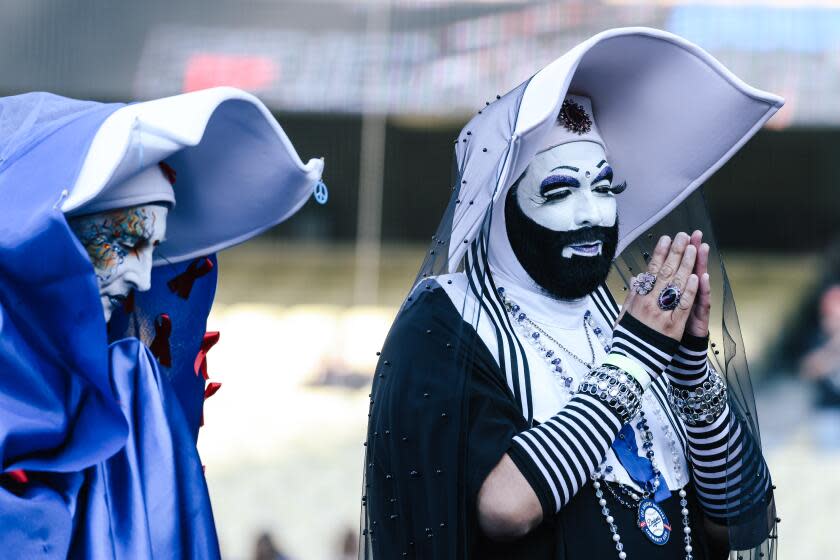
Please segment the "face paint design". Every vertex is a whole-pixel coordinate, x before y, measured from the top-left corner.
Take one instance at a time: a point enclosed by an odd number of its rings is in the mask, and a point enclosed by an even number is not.
[[[515,255],[531,278],[551,296],[565,300],[583,298],[606,279],[617,246],[618,234],[617,208],[614,195],[624,190],[624,185],[612,186],[613,173],[599,144],[584,141],[564,144],[537,154],[521,179],[508,192],[505,207],[507,233]]]
[[[516,257],[530,277],[550,296],[562,300],[574,300],[586,296],[605,280],[610,269],[618,241],[618,222],[609,227],[591,226],[569,231],[554,231],[538,224],[524,213],[517,201],[517,187],[513,186],[509,192],[505,204],[505,219],[509,241]],[[597,243],[599,254],[584,256],[575,253],[570,257],[562,256],[568,246]]]
[[[143,291],[150,289],[152,262],[152,255],[155,248],[165,237],[168,208],[160,205],[143,205],[72,218],[68,223],[85,248],[95,270],[106,322],[110,319],[113,309],[121,304],[132,290]]]
[[[522,211],[537,224],[554,231],[571,231],[586,227],[611,227],[617,222],[617,209],[614,195],[624,190],[624,185],[613,186],[613,172],[600,145],[593,142],[582,141],[563,144],[537,154],[518,183],[517,200]],[[593,239],[590,244],[584,240],[579,244],[563,247],[562,256],[569,259],[573,256],[590,257],[603,254],[603,246]]]

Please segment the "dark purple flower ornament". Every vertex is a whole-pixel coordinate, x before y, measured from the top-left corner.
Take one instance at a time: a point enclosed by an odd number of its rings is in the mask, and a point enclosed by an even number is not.
[[[568,130],[580,135],[590,132],[592,125],[592,121],[583,106],[571,100],[564,100],[557,120]]]

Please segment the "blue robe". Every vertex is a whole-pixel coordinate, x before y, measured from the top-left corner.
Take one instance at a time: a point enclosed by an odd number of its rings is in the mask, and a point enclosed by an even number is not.
[[[112,319],[110,345],[93,268],[59,208],[65,190],[74,184],[91,142],[102,122],[122,105],[84,102],[38,93],[0,99],[0,447],[0,549],[4,558],[219,558],[219,551],[207,489],[195,443],[205,380],[193,370],[215,287],[215,273],[195,280],[193,292],[186,299],[167,290],[166,283],[187,268],[190,263],[156,268],[151,293],[139,296],[135,312]],[[163,368],[150,350],[142,328],[164,311],[173,319],[168,341],[172,366]]]

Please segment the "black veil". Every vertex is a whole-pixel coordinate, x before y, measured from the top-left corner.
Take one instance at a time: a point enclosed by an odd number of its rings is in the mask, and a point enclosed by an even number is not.
[[[502,456],[513,435],[532,426],[528,364],[523,348],[500,301],[494,279],[486,263],[494,205],[526,168],[547,128],[553,125],[567,90],[589,96],[618,180],[627,179],[628,190],[617,196],[651,202],[627,221],[620,205],[622,240],[608,287],[616,301],[621,302],[630,276],[644,269],[645,256],[660,234],[701,229],[711,248],[709,268],[713,284],[712,364],[727,380],[731,410],[741,422],[751,446],[760,449],[760,437],[751,382],[732,293],[699,185],[737,150],[780,107],[781,101],[768,94],[763,98],[724,69],[715,68],[726,87],[733,89],[731,107],[717,112],[715,119],[742,122],[701,162],[694,155],[688,169],[662,173],[663,184],[679,183],[671,193],[658,191],[632,138],[622,137],[624,127],[657,126],[644,118],[636,123],[622,121],[628,99],[643,105],[645,100],[628,89],[621,97],[598,92],[596,71],[607,62],[603,46],[611,47],[618,66],[649,65],[651,60],[666,60],[674,46],[699,59],[705,67],[684,79],[687,89],[710,80],[707,66],[720,65],[696,47],[662,31],[634,29],[608,31],[584,43],[518,87],[488,104],[469,122],[455,141],[455,162],[451,197],[414,283],[383,346],[372,386],[362,494],[360,558],[469,558],[479,530],[475,521],[475,483],[490,471],[467,469],[468,464],[486,465]],[[772,558],[775,553],[775,511],[771,488],[755,502],[731,517],[727,526],[734,559]],[[472,444],[477,435],[468,425],[489,407],[505,408],[519,419],[514,432],[486,430],[499,440],[496,448],[478,452]],[[504,378],[492,380],[508,398],[489,401],[471,398],[470,378],[457,372],[476,370],[489,361],[497,362]],[[658,139],[672,145],[674,161],[683,156],[679,150],[714,123],[697,122],[694,128],[671,130],[677,140]],[[437,322],[426,310],[440,304],[440,297],[455,308],[464,321]],[[487,317],[494,326],[496,345],[490,354],[473,327]],[[533,117],[534,92],[550,106],[542,117]],[[674,111],[684,111],[685,98],[669,100]],[[657,119],[674,120],[656,103]],[[622,159],[615,148],[625,142],[628,154]],[[650,49],[664,49],[668,55],[654,57]],[[666,64],[663,73],[672,81],[673,68]],[[621,177],[622,168],[644,170]],[[647,90],[643,75],[639,91]]]
[[[682,231],[690,232],[698,229],[704,233],[703,240],[710,245],[709,270],[712,287],[712,315],[710,321],[710,345],[709,359],[714,369],[723,374],[727,385],[730,408],[746,431],[751,445],[761,450],[761,439],[752,383],[734,297],[720,249],[714,234],[713,224],[702,190],[698,190],[667,216],[625,249],[616,261],[609,283],[615,293],[629,289],[630,277],[645,269],[646,259],[660,236]],[[770,490],[747,510],[731,518],[728,524],[729,538],[734,558],[747,560],[776,557],[777,527],[776,510],[771,486]],[[759,468],[755,467],[751,472],[758,472]]]

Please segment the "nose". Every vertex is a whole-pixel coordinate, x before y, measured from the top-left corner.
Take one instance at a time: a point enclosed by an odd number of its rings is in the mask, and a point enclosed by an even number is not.
[[[581,192],[577,198],[577,203],[574,216],[576,227],[582,227],[591,226],[600,223],[600,213],[591,194],[588,189]]]
[[[133,258],[134,262],[130,266],[125,275],[125,280],[135,291],[144,292],[151,289],[152,255],[151,251],[142,250]]]
[[[147,291],[151,289],[151,266],[145,267],[138,277],[138,281],[135,287],[135,291],[143,292]]]

